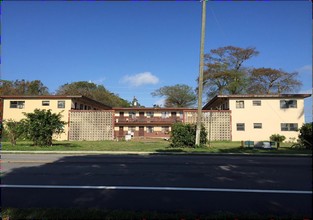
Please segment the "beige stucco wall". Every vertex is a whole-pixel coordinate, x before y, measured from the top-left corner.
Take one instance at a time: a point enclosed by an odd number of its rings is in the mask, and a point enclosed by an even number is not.
[[[269,137],[273,134],[278,134],[286,136],[286,141],[295,141],[298,137],[298,132],[294,131],[281,131],[281,123],[297,123],[299,128],[303,125],[304,121],[304,99],[297,99],[297,108],[280,109],[280,99],[258,99],[256,100],[261,100],[261,106],[253,106],[252,101],[256,99],[229,99],[229,107],[232,112],[232,141],[251,140],[256,141],[269,140]],[[236,123],[245,123],[245,131],[237,131]],[[244,108],[236,108],[236,101],[243,100],[244,102]],[[254,123],[262,123],[262,129],[255,129],[253,126]]]
[[[20,121],[21,119],[25,118],[23,112],[28,113],[29,113],[33,112],[36,108],[39,109],[51,109],[52,113],[59,113],[61,112],[62,117],[62,121],[68,122],[68,112],[71,108],[72,103],[71,99],[61,99],[59,100],[55,99],[51,100],[45,99],[5,99],[3,102],[3,119],[5,120],[12,119],[16,121]],[[22,109],[16,108],[10,108],[10,101],[25,101],[24,109],[23,107]],[[69,126],[65,125],[65,132],[59,135],[54,137],[54,139],[61,140],[67,140],[68,138],[68,127]],[[65,101],[65,108],[58,108],[58,101]],[[50,101],[50,105],[48,106],[42,106],[42,101]]]

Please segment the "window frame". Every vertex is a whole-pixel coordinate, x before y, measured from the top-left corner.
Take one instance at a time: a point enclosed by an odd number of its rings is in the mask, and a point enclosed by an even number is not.
[[[261,100],[252,100],[252,105],[255,106],[261,106],[262,104]]]
[[[236,123],[236,131],[245,131],[245,123]],[[240,128],[241,125],[242,128]]]
[[[244,100],[236,100],[236,109],[244,109],[245,108],[244,105]]]
[[[281,131],[298,131],[298,123],[281,123]]]
[[[42,106],[50,106],[50,101],[48,100],[42,100]]]
[[[57,107],[61,109],[65,108],[65,101],[63,100],[58,100],[57,103]],[[61,104],[61,103],[63,103],[62,107]]]
[[[253,123],[253,128],[256,129],[262,129],[262,123]],[[256,126],[259,125],[261,126]]]
[[[154,131],[154,126],[147,126],[146,129],[146,133],[153,133]]]
[[[14,108],[19,109],[24,109],[25,107],[25,101],[10,101],[10,108],[16,109]]]
[[[297,100],[295,99],[291,99],[289,100],[280,100],[280,109],[296,108],[297,108]]]

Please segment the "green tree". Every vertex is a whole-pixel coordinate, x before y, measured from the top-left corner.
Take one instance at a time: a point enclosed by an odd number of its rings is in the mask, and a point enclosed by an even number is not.
[[[156,96],[165,97],[165,102],[164,106],[167,107],[191,107],[195,105],[197,98],[197,97],[194,90],[190,86],[182,84],[177,84],[173,86],[165,86],[158,89],[151,93],[152,96]]]
[[[49,91],[48,89],[40,80],[26,81],[23,79],[21,80],[9,81],[5,80],[1,80],[1,94],[4,95],[49,95]]]
[[[250,69],[243,66],[243,63],[253,57],[258,55],[260,53],[256,49],[251,47],[245,48],[236,47],[232,46],[227,46],[212,50],[207,54],[205,56],[205,69],[203,77],[203,86],[206,91],[209,98],[219,94],[238,94],[245,93],[245,89],[248,84],[248,77]]]
[[[27,138],[33,141],[34,145],[45,146],[52,146],[52,140],[53,134],[60,134],[64,132],[64,126],[67,123],[61,120],[62,116],[61,113],[55,114],[57,113],[52,113],[50,109],[46,110],[35,109],[33,113],[24,113],[27,119],[22,119],[21,121],[23,129],[23,133],[25,134]]]
[[[275,141],[277,144],[277,149],[279,149],[280,145],[280,143],[284,141],[286,138],[284,135],[274,134],[270,136],[270,140],[273,141]]]
[[[104,104],[109,106],[116,107],[129,107],[130,103],[127,101],[121,98],[116,94],[112,93],[106,89],[103,85],[97,85],[97,84],[85,81],[77,81],[79,82],[75,82],[68,84],[68,83],[61,86],[60,86],[56,92],[57,95],[82,95],[91,98]]]
[[[279,94],[296,91],[303,84],[297,79],[298,75],[298,72],[294,72],[290,73],[284,71],[280,69],[279,70],[270,68],[257,68],[253,69],[249,78],[249,85],[247,89],[248,93],[253,94]]]

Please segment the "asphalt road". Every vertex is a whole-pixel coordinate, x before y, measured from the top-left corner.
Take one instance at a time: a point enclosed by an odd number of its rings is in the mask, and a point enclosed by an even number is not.
[[[312,218],[312,157],[223,156],[197,156],[153,155],[138,156],[132,155],[48,155],[2,154],[2,187],[1,191],[2,207],[58,207],[93,208],[144,211],[211,213],[217,212],[250,213],[281,215],[298,215]]]

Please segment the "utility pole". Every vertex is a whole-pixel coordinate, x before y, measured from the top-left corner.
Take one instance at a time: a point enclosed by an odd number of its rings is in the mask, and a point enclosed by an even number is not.
[[[200,64],[199,71],[198,90],[198,107],[197,116],[196,135],[196,145],[200,145],[201,122],[202,114],[202,101],[203,83],[203,79],[204,59],[204,47],[205,31],[206,11],[206,0],[202,0],[202,24],[201,33],[200,52]]]

